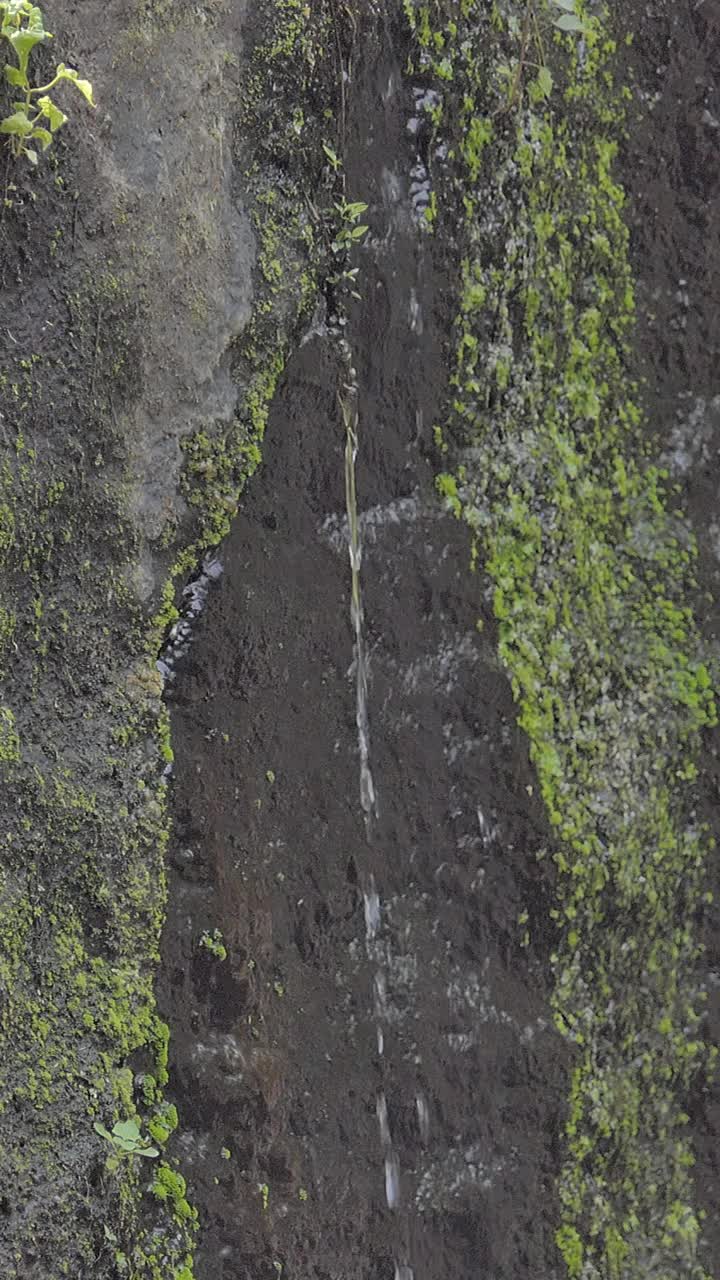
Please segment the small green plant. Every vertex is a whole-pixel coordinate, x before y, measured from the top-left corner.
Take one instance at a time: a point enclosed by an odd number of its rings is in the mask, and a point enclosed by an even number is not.
[[[335,228],[331,249],[337,263],[337,270],[327,277],[330,284],[336,286],[344,286],[348,288],[351,296],[359,300],[360,296],[355,287],[359,271],[358,267],[350,268],[347,262],[347,256],[352,245],[360,241],[368,231],[368,225],[359,224],[359,219],[369,206],[363,202],[347,202],[343,199],[339,202],[335,202],[334,207],[339,217],[339,223]]]
[[[168,1202],[172,1209],[173,1215],[178,1222],[189,1222],[197,1219],[197,1212],[189,1203],[186,1196],[187,1186],[184,1178],[166,1163],[161,1163],[156,1173],[150,1190],[155,1198],[164,1202]]]
[[[81,79],[77,71],[60,63],[56,66],[55,76],[45,85],[33,87],[30,81],[28,69],[30,56],[35,46],[51,38],[51,33],[45,30],[43,16],[39,7],[26,0],[0,0],[0,34],[9,44],[17,61],[16,65],[6,64],[4,70],[6,80],[13,89],[19,90],[18,99],[12,105],[12,112],[0,122],[0,133],[7,135],[10,148],[15,157],[24,155],[32,165],[38,163],[37,144],[44,152],[51,144],[55,133],[68,118],[49,96],[50,91],[60,82],[66,80],[74,84],[90,105],[94,106],[92,86],[88,80]]]
[[[148,1119],[148,1129],[152,1138],[159,1146],[163,1146],[177,1127],[178,1123],[178,1115],[176,1107],[172,1104],[167,1102],[161,1102],[154,1115]]]
[[[159,1150],[150,1144],[142,1136],[135,1120],[118,1121],[110,1132],[101,1122],[94,1122],[94,1130],[112,1144],[118,1153],[130,1155],[139,1155],[152,1158],[159,1156]]]
[[[368,225],[358,224],[358,220],[368,207],[365,202],[348,202],[343,199],[333,205],[341,219],[332,246],[333,252],[338,253],[350,248],[353,243],[362,239],[368,230]]]
[[[204,931],[200,939],[200,945],[208,950],[218,959],[222,961],[227,958],[227,950],[224,944],[222,932],[218,929],[214,929],[212,934],[208,931]]]
[[[351,202],[345,198],[345,175],[341,160],[331,146],[323,142],[323,149],[328,165],[331,185],[339,192],[339,199],[333,201],[334,214],[329,211],[325,216],[327,232],[331,238],[330,249],[334,262],[334,269],[327,277],[327,283],[342,292],[349,292],[351,296],[359,300],[356,285],[359,269],[349,267],[349,254],[354,244],[359,243],[368,231],[368,226],[358,221],[368,208],[367,204],[361,201]]]
[[[341,162],[334,149],[327,144],[323,142],[323,151],[334,173],[339,173],[341,170]]]
[[[520,41],[519,59],[513,65],[503,64],[498,67],[498,73],[506,82],[507,99],[505,105],[496,110],[495,115],[503,114],[521,102],[526,72],[535,72],[534,78],[528,80],[526,87],[531,102],[536,104],[550,98],[554,83],[547,61],[544,36],[548,35],[547,17],[536,3],[528,3],[523,21],[515,15],[508,19],[508,31]],[[550,27],[562,33],[575,33],[581,36],[589,34],[590,28],[588,21],[576,12],[577,0],[551,0]]]
[[[577,13],[575,0],[551,0],[552,5],[561,12],[553,20],[553,26],[562,31],[569,32],[576,32],[584,34],[588,31],[587,24]]]

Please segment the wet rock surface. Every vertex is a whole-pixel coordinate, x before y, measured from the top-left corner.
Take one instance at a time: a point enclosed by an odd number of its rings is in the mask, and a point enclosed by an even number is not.
[[[192,540],[225,528],[262,430],[262,408],[293,332],[308,246],[316,156],[299,199],[292,150],[339,110],[340,88],[314,74],[321,41],[297,39],[310,5],[72,0],[46,5],[60,55],[88,69],[103,107],[59,142],[60,168],[19,176],[1,218],[4,351],[0,400],[8,466],[0,476],[0,654],[4,687],[0,739],[7,827],[1,875],[3,1053],[0,1272],[10,1280],[186,1275],[191,1220],[153,1194],[147,1164],[120,1186],[92,1120],[127,1112],[157,1123],[159,1097],[143,1097],[152,1068],[161,1079],[165,1040],[153,1012],[151,984],[163,905],[164,807],[170,773],[160,694],[172,709],[175,755],[169,908],[158,994],[172,1031],[170,1094],[182,1115],[169,1147],[202,1214],[197,1280],[291,1276],[553,1280],[562,1273],[553,1239],[571,1059],[549,1015],[551,871],[535,857],[551,840],[497,648],[487,579],[468,572],[468,534],[437,502],[433,424],[443,417],[457,261],[426,229],[439,162],[428,123],[434,91],[407,80],[404,39],[377,2],[342,17],[355,32],[343,143],[349,197],[369,202],[357,303],[346,330],[359,376],[359,494],[371,763],[379,814],[367,829],[361,805],[337,350],[320,320],[287,367],[268,423],[266,457],[220,556],[201,557],[160,656],[148,637],[170,566]],[[626,61],[634,95],[622,168],[638,287],[638,363],[655,451],[676,479],[700,546],[695,609],[717,652],[720,638],[720,523],[716,500],[720,423],[718,371],[720,20],[711,0],[650,0],[619,15],[637,35]],[[688,1106],[709,1272],[720,1255],[719,1086],[698,1082]],[[715,903],[704,917],[709,1041],[720,1044],[720,874],[714,861]],[[697,811],[717,832],[717,735],[709,735]],[[247,51],[263,19],[281,43],[258,79]],[[261,342],[241,348],[259,288]],[[247,147],[263,212],[252,222]],[[264,217],[281,190],[282,218]]]
[[[312,47],[313,68],[296,40],[272,67],[265,32],[286,39],[293,6],[262,0],[248,14],[245,2],[49,0],[42,8],[54,38],[48,49],[35,47],[31,59],[35,85],[62,59],[93,81],[97,111],[57,90],[71,117],[37,166],[15,161],[3,144],[3,206],[0,221],[0,438],[0,683],[0,764],[3,799],[0,870],[0,1175],[0,1273],[5,1280],[165,1276],[188,1280],[195,1215],[164,1159],[113,1162],[114,1146],[93,1125],[129,1121],[145,1134],[166,1111],[161,1098],[167,1033],[155,1014],[153,986],[165,900],[166,764],[171,756],[157,661],[161,632],[173,616],[171,578],[195,563],[233,508],[254,457],[250,441],[261,431],[266,400],[298,313],[301,273],[311,268],[309,239],[291,156],[274,204],[274,281],[256,267],[268,240],[256,206],[267,172],[247,176],[268,131],[258,138],[257,111],[289,80],[299,110],[312,75],[314,102],[335,100],[321,73],[321,40]],[[318,31],[309,10],[301,27]],[[252,349],[241,346],[254,321]],[[13,100],[6,84],[3,116]],[[183,619],[173,639],[186,638]]]
[[[400,60],[386,50],[357,66],[348,165],[353,197],[369,200],[371,232],[362,260],[362,297],[350,333],[360,377],[360,496],[372,766],[380,812],[368,841],[360,807],[340,414],[332,345],[314,336],[292,362],[271,416],[266,459],[227,544],[224,575],[174,689],[173,729],[177,746],[176,835],[161,998],[176,1037],[172,1085],[185,1120],[184,1161],[205,1217],[197,1270],[202,1277],[293,1276],[557,1276],[553,1183],[560,1157],[569,1061],[548,1022],[549,891],[534,858],[549,838],[507,684],[496,663],[493,626],[482,573],[469,578],[467,536],[436,504],[430,431],[443,397],[448,284],[420,225],[429,197],[418,89],[400,87]],[[700,544],[698,612],[707,634],[717,637],[717,615],[703,589],[718,589],[717,523],[713,515],[718,423],[717,228],[717,21],[713,9],[655,6],[633,16],[638,38],[628,64],[638,103],[623,160],[639,298],[639,365],[657,453],[677,477]],[[720,1249],[713,1209],[717,1185],[717,1087],[698,1084],[690,1108],[709,1269]],[[720,919],[713,909],[705,920],[709,998],[706,1035],[717,1044]],[[714,823],[716,749],[709,740],[700,814]],[[218,927],[228,956],[215,959],[198,939]],[[530,948],[520,947],[519,913],[529,910]]]
[[[196,1273],[214,1280],[283,1275],[408,1277],[492,1275],[496,1280],[554,1274],[554,1182],[565,1101],[567,1055],[551,1025],[546,989],[548,893],[534,855],[547,839],[543,816],[506,680],[496,663],[494,630],[482,575],[470,577],[468,536],[459,522],[442,513],[434,493],[431,430],[444,390],[442,346],[447,320],[447,286],[412,218],[412,95],[400,88],[399,56],[387,48],[357,65],[347,164],[351,196],[368,200],[371,229],[361,268],[361,302],[348,331],[359,375],[359,497],[372,768],[380,815],[367,836],[360,801],[343,464],[344,436],[336,396],[337,363],[331,342],[313,337],[291,363],[270,417],[266,456],[224,550],[224,571],[173,688],[172,715],[176,753],[174,866],[160,998],[175,1039],[171,1086],[183,1117],[183,1172],[191,1179],[204,1220]],[[228,957],[215,959],[198,940],[218,928]],[[522,949],[518,915],[529,910],[531,947]]]

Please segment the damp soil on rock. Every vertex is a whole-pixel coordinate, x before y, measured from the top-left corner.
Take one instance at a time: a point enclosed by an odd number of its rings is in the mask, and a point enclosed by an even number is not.
[[[159,1000],[173,1031],[171,1090],[182,1116],[182,1170],[192,1185],[203,1224],[196,1269],[203,1280],[292,1275],[378,1277],[488,1274],[499,1280],[555,1274],[555,1193],[567,1084],[568,1053],[554,1029],[548,1003],[549,894],[535,856],[549,837],[507,681],[498,665],[492,611],[483,574],[470,575],[468,533],[436,501],[432,431],[445,390],[451,288],[412,212],[408,175],[416,159],[412,95],[401,79],[406,51],[388,34],[381,47],[358,40],[345,146],[349,196],[369,203],[358,303],[347,328],[360,384],[358,482],[366,636],[370,668],[370,757],[380,814],[368,838],[360,802],[343,464],[345,442],[337,399],[338,364],[332,338],[312,333],[289,364],[271,412],[265,457],[223,551],[224,571],[171,697],[175,764],[171,893]],[[366,947],[363,893],[373,882],[379,895],[381,924],[372,950]],[[218,929],[228,956],[222,959],[201,942]],[[530,946],[522,948],[521,912],[529,912]]]

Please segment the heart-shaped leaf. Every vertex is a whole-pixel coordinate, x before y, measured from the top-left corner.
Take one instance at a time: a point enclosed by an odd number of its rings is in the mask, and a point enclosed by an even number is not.
[[[53,133],[66,122],[68,117],[56,106],[48,96],[39,97],[37,105],[40,109],[42,115],[48,119],[51,133]]]
[[[24,110],[16,112],[0,121],[0,133],[16,135],[23,137],[29,135],[32,131],[32,124]]]
[[[52,142],[52,137],[51,132],[42,127],[35,125],[32,132],[32,138],[38,140],[43,150],[47,150],[48,146],[50,146]]]
[[[569,32],[575,31],[584,33],[587,29],[584,21],[575,14],[567,12],[563,14],[554,21],[553,25],[558,29],[562,31]]]
[[[129,1119],[125,1121],[117,1122],[113,1127],[113,1136],[122,1141],[136,1143],[140,1138],[140,1131],[136,1121]]]
[[[21,71],[26,71],[30,52],[36,45],[44,40],[46,35],[45,31],[41,27],[40,31],[31,29],[16,31],[7,37],[17,54]]]
[[[22,88],[28,85],[27,75],[23,73],[20,69],[9,64],[6,64],[4,69],[6,79],[11,85]]]
[[[92,84],[87,80],[80,78],[76,70],[67,67],[61,63],[56,69],[56,78],[61,79],[68,80],[73,83],[87,100],[91,106],[95,106],[93,95]]]

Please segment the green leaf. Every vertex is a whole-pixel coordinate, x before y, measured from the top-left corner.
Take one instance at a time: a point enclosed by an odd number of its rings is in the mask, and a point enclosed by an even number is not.
[[[138,1145],[134,1150],[134,1154],[152,1158],[159,1156],[159,1150],[152,1146],[143,1147]]]
[[[41,27],[39,31],[35,28],[17,31],[7,36],[18,56],[20,68],[24,73],[26,69],[30,53],[36,44],[40,43],[45,39],[46,33]]]
[[[9,64],[6,64],[4,69],[6,78],[11,85],[22,88],[28,86],[28,80],[27,75],[23,73],[20,69]]]
[[[552,3],[558,8],[571,13],[575,11],[575,0],[551,0]]]
[[[573,13],[564,13],[559,18],[555,19],[553,25],[562,31],[568,32],[575,31],[584,33],[587,28],[583,20]]]
[[[93,92],[91,82],[80,78],[78,72],[74,69],[65,67],[61,62],[56,69],[56,78],[70,81],[74,84],[86,99],[90,105],[94,107]]]
[[[93,1126],[95,1132],[112,1142],[112,1135],[103,1124],[99,1122],[95,1122]]]
[[[551,94],[553,86],[553,79],[550,71],[546,66],[542,66],[538,73],[537,82],[541,95],[545,98],[549,98]]]
[[[358,240],[362,238],[369,229],[367,225],[358,225],[353,228],[350,233],[353,240]]]
[[[53,133],[66,122],[68,118],[52,101],[48,96],[44,96],[38,99],[37,105],[42,115],[48,119],[51,133]]]
[[[121,1122],[117,1122],[113,1127],[113,1136],[123,1141],[135,1143],[140,1139],[140,1131],[136,1122],[131,1119]]]
[[[323,150],[327,158],[330,162],[334,170],[337,170],[340,166],[340,162],[336,154],[332,148],[325,143],[322,143]]]
[[[368,206],[366,203],[360,202],[356,202],[352,203],[349,203],[344,206],[344,215],[354,220],[367,210]]]
[[[43,127],[35,125],[31,137],[39,141],[44,152],[52,142],[52,136],[50,132]]]
[[[6,134],[17,135],[24,137],[30,134],[33,128],[32,124],[24,110],[18,111],[0,121],[0,133]]]

